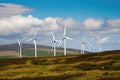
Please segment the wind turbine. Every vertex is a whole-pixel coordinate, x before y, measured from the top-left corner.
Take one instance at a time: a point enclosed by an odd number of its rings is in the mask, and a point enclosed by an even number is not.
[[[61,42],[58,40],[56,40],[54,35],[51,31],[51,33],[53,40],[52,46],[52,50],[54,50],[54,56],[56,56],[56,42]]]
[[[22,58],[22,46],[19,39],[17,38],[18,43],[18,47],[19,57]]]
[[[95,47],[95,42],[93,40],[95,39],[91,38],[93,39],[89,38],[89,41],[86,42],[88,42],[88,46],[89,52],[93,52],[91,50],[91,46],[93,49],[94,52],[96,48],[95,49],[96,45]]]
[[[36,31],[32,39],[28,39],[27,41],[33,41],[35,49],[35,57],[37,57],[37,45],[36,41],[37,39],[37,33]]]
[[[77,42],[79,42],[81,46],[81,54],[84,54],[85,46],[85,44],[86,34],[83,39]]]
[[[61,42],[65,41],[64,42],[64,55],[66,55],[66,39],[70,40],[74,40],[73,39],[66,36],[66,24],[65,24],[63,37],[61,41],[59,42],[58,47],[60,46]]]
[[[100,52],[102,52],[102,48],[104,43],[108,40],[108,37],[100,38],[99,36],[99,42],[98,40],[100,47]]]
[[[102,47],[104,43],[108,40],[108,36],[106,37],[101,38],[101,37],[91,32],[89,33],[92,33],[98,40],[98,42],[100,46],[99,51],[101,52],[102,51]]]
[[[91,47],[93,46],[92,41],[91,39],[88,44],[89,46],[89,52],[91,52]]]

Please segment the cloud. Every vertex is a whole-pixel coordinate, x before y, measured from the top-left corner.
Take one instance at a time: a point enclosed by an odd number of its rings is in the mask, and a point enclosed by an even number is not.
[[[91,18],[86,19],[83,23],[84,27],[86,30],[95,32],[95,33],[103,35],[104,34],[116,34],[120,33],[120,19],[116,19],[108,20],[106,21],[102,19],[98,19],[98,20]]]
[[[66,26],[70,29],[74,29],[80,27],[80,22],[77,21],[71,18],[65,18],[67,19],[59,18],[58,17],[57,22],[58,24],[62,26],[65,26],[66,23]]]
[[[113,34],[120,33],[120,28],[118,24],[119,22],[119,20],[108,20],[106,26],[108,26],[106,29],[105,26],[102,25],[106,22],[105,21],[101,19],[97,20],[91,18],[87,19],[82,23],[79,22],[71,18],[64,18],[56,17],[58,18],[51,17],[47,17],[44,19],[42,19],[36,18],[31,15],[25,16],[20,15],[16,15],[14,16],[13,16],[5,18],[1,18],[0,21],[0,36],[18,36],[16,35],[25,36],[32,36],[36,30],[37,31],[38,31],[41,36],[45,35],[47,36],[51,34],[51,31],[57,35],[59,36],[60,35],[63,33],[64,26],[66,23],[67,27],[67,35],[70,36],[76,36],[81,35],[82,30],[84,33],[84,30],[82,28],[86,27],[84,28],[88,31],[92,31],[99,34]]]
[[[66,21],[66,23],[70,23],[69,25],[68,27],[67,25],[67,29],[71,28],[69,26],[73,27],[75,27],[73,26],[79,23],[74,20],[69,18],[63,19],[64,18],[59,18],[55,19],[57,18],[48,17],[44,19],[39,19],[34,17],[30,15],[27,16],[27,17],[20,15],[15,15],[17,16],[13,16],[5,18],[0,19],[0,25],[1,23],[0,28],[0,36],[5,36],[20,35],[27,35],[25,36],[33,35],[35,31],[39,31],[41,35],[50,35],[51,31],[57,33],[61,32],[62,30],[63,32],[63,27],[64,25],[62,24],[61,26],[61,23],[65,23]]]
[[[113,20],[108,20],[108,22],[109,26],[114,27],[120,27],[120,19],[115,19]]]
[[[8,3],[10,4],[6,3],[0,3],[0,18],[7,17],[11,16],[25,13],[31,11],[33,11],[33,9],[25,7],[25,6],[14,4],[12,4]]]
[[[6,18],[4,18],[0,19],[0,25],[1,23],[0,28],[0,36],[7,36],[16,34],[23,33],[27,32],[34,27],[37,27],[41,22],[42,21],[38,19],[33,17],[30,15],[26,17],[19,15],[15,16],[13,16]]]
[[[85,28],[86,29],[91,30],[100,29],[101,27],[104,23],[104,21],[100,19],[101,20],[96,20],[92,18],[88,18],[90,19],[85,20],[83,24]]]

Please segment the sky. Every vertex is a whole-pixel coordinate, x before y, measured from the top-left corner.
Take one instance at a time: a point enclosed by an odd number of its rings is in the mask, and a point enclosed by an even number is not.
[[[99,41],[102,40],[103,44],[102,49],[103,51],[110,50],[116,50],[120,49],[120,0],[35,0],[37,1],[31,0],[0,0],[0,45],[6,44],[15,43],[17,42],[16,38],[18,37],[20,39],[21,43],[34,43],[32,42],[27,42],[27,39],[31,39],[37,30],[37,42],[38,44],[51,46],[52,44],[52,39],[51,32],[53,32],[56,38],[56,39],[61,40],[63,36],[63,33],[65,24],[66,24],[67,30],[67,37],[73,38],[74,40],[75,41],[67,40],[67,48],[81,49],[80,48],[81,46],[79,42],[83,40],[84,36],[85,38],[85,50],[89,50],[89,47],[90,43],[92,44],[91,49],[92,53],[94,51],[99,51]],[[59,46],[63,48],[63,43]]]

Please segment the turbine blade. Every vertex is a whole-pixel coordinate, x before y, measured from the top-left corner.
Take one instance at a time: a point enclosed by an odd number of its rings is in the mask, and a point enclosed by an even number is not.
[[[55,40],[56,42],[60,42],[60,40]]]
[[[64,35],[66,35],[66,25],[65,23],[64,31]]]
[[[20,41],[17,37],[17,40],[20,47]]]
[[[83,38],[83,41],[87,40],[86,39],[86,33]]]
[[[66,39],[73,40],[74,40],[74,39],[67,37],[66,38]]]
[[[59,43],[57,47],[58,48],[63,41],[65,39],[62,39]]]
[[[55,37],[53,33],[51,31],[51,34],[54,41],[55,39]]]
[[[32,41],[34,39],[27,39],[29,40],[25,40],[28,41]]]
[[[33,40],[34,45],[38,44],[35,42],[37,41],[33,39]]]
[[[34,38],[36,38],[37,34],[37,31],[36,31],[33,37]]]

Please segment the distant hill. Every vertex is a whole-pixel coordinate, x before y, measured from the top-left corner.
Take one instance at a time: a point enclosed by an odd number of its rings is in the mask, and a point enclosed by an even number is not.
[[[0,51],[18,51],[18,44],[16,43],[12,43],[14,44],[10,44],[0,45]],[[23,44],[23,49],[34,48],[34,45],[33,44],[29,44],[23,43],[22,46]],[[52,47],[51,46],[41,45],[37,45],[38,48],[41,49],[39,48],[46,49],[51,49]],[[67,48],[67,52],[68,51],[76,52],[76,50],[77,49]],[[64,49],[60,47],[56,50],[62,50]],[[77,52],[79,52],[81,51],[79,50],[77,50]],[[85,53],[90,53],[86,51],[85,51]]]
[[[0,51],[17,51],[18,49],[18,44],[16,43],[12,43],[14,44],[10,44],[0,45]],[[34,45],[32,44],[24,44],[26,43],[22,44],[24,49],[30,48],[34,48]],[[40,48],[52,48],[49,46],[37,45],[39,49]]]

